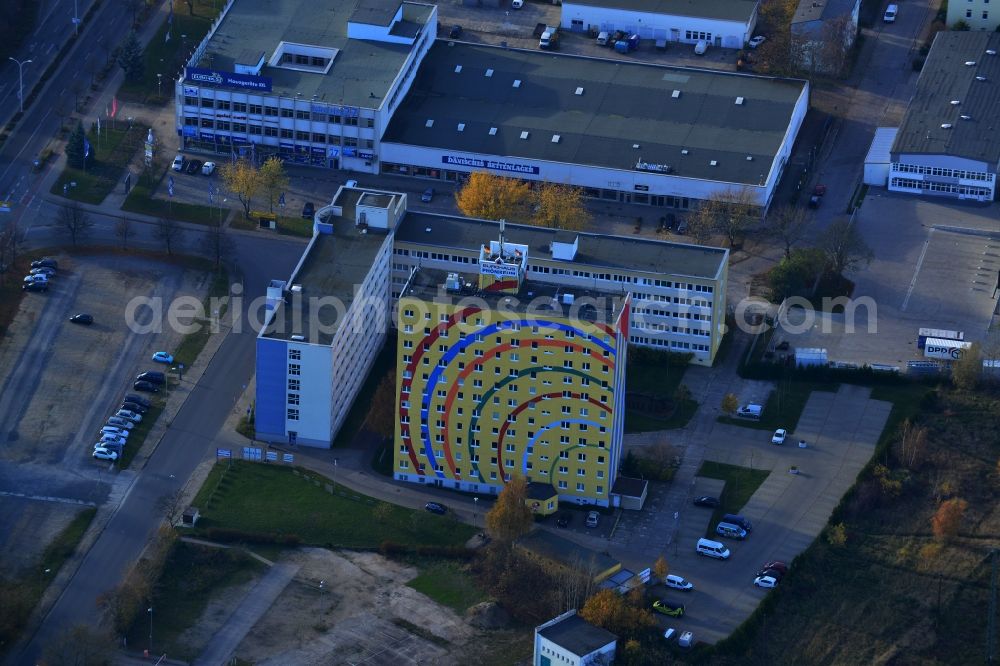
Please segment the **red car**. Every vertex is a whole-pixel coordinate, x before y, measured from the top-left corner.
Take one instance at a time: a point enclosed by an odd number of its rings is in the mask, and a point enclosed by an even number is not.
[[[774,570],[780,572],[782,575],[787,574],[788,569],[788,565],[786,563],[779,561],[768,561],[760,568],[763,570]]]
[[[813,195],[820,196],[820,197],[824,196],[827,192],[827,186],[824,184],[818,184],[814,186]]]

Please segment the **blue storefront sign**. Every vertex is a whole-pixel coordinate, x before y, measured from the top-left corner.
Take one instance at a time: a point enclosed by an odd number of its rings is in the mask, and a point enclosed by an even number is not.
[[[331,116],[354,117],[359,117],[359,109],[356,107],[320,104],[314,103],[311,106],[311,112],[315,114],[323,114]]]
[[[337,158],[339,155],[339,148],[332,146],[327,148],[327,154],[328,158]]]
[[[196,137],[198,134],[197,128],[193,126],[184,126],[182,129],[183,136],[188,137]]]
[[[247,90],[253,90],[270,92],[272,88],[272,81],[271,77],[265,77],[219,71],[201,68],[185,67],[185,79],[193,83]]]
[[[539,174],[540,170],[537,166],[507,162],[502,162],[497,160],[448,155],[442,155],[442,163],[449,165],[468,167],[515,173],[535,174]]]
[[[290,143],[280,142],[279,146],[282,150],[286,150],[290,151],[294,149],[294,145]]]
[[[312,153],[321,155],[325,155],[325,149],[322,147],[312,147],[311,150]]]
[[[375,156],[373,152],[362,151],[358,151],[358,156],[364,159],[374,159]]]
[[[215,135],[211,133],[204,132],[200,132],[199,138],[204,141],[215,141]]]

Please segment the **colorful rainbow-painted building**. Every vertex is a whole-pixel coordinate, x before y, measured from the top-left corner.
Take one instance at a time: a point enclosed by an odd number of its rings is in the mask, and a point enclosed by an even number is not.
[[[608,506],[621,455],[624,414],[625,377],[631,297],[630,293],[579,290],[525,278],[529,246],[504,241],[502,229],[500,237],[480,247],[476,273],[459,273],[419,267],[412,272],[398,299],[397,420],[393,476],[398,480],[480,493],[498,493],[507,479],[520,474],[531,482],[540,513],[552,512],[557,501]],[[552,489],[550,493],[539,492],[545,485]]]

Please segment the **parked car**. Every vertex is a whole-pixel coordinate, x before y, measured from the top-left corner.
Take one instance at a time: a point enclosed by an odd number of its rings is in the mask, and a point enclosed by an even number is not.
[[[591,528],[595,528],[598,526],[600,517],[599,513],[596,511],[590,511],[587,516],[586,521],[586,527]]]
[[[463,29],[461,25],[455,24],[450,28],[449,33],[449,38],[456,39],[460,37],[463,33]]]
[[[818,184],[814,186],[812,194],[821,197],[826,195],[827,191],[827,186],[824,184]]]
[[[425,203],[431,202],[435,194],[434,188],[430,187],[425,189],[421,196],[421,201]]]
[[[36,268],[32,268],[29,272],[29,274],[34,275],[44,275],[48,277],[52,277],[56,274],[56,270],[52,268],[46,267],[40,267]]]
[[[557,527],[564,528],[568,527],[571,521],[571,516],[568,512],[564,512],[558,515],[556,523]]]
[[[771,441],[772,444],[780,445],[783,444],[787,436],[787,430],[780,428],[774,431]]]
[[[766,41],[766,37],[761,35],[757,35],[748,40],[748,45],[751,49],[755,49]]]
[[[758,587],[765,588],[772,588],[776,587],[778,583],[778,579],[771,576],[765,576],[759,576],[754,579],[754,585]]]
[[[716,508],[720,505],[720,501],[718,498],[710,496],[702,496],[694,499],[694,505],[699,506],[711,508]]]
[[[149,392],[150,393],[155,393],[159,392],[159,387],[147,381],[142,380],[138,380],[133,383],[133,389],[137,391]]]
[[[439,503],[435,502],[427,502],[424,507],[426,511],[440,515],[443,515],[447,513],[447,508],[443,505]]]
[[[35,283],[48,283],[48,277],[45,275],[36,274],[34,275],[27,275],[23,280],[24,284]]]
[[[358,181],[353,179],[348,179],[345,184],[345,187],[350,188],[357,188],[358,186]]]
[[[523,6],[524,0],[512,0],[511,5],[512,9],[521,9]]]
[[[187,162],[185,169],[185,173],[192,175],[197,175],[200,171],[203,164],[202,160],[192,159]]]
[[[703,55],[706,53],[708,46],[708,42],[705,40],[698,40],[695,45],[694,50],[695,55]]]
[[[183,155],[177,154],[174,159],[172,165],[172,170],[179,172],[183,171],[186,161]]]
[[[680,636],[678,640],[678,645],[683,648],[690,648],[694,644],[693,633],[690,631],[684,631]]]
[[[672,574],[668,574],[663,581],[665,585],[670,588],[685,591],[690,591],[694,589],[693,584],[679,576]]]
[[[808,207],[814,209],[819,207],[822,201],[822,197],[817,195],[811,195],[808,203]]]
[[[788,565],[784,562],[774,560],[776,561],[769,561],[763,564],[762,569],[765,570],[771,569],[779,572],[783,575],[787,573],[788,569]]]
[[[123,447],[127,444],[127,439],[123,437],[111,434],[107,434],[102,436],[100,440],[96,446],[105,446],[110,448],[110,446]]]
[[[201,172],[203,175],[210,176],[213,174],[216,169],[216,162],[208,161],[203,164],[201,168]]]
[[[93,451],[93,456],[95,459],[116,461],[119,456],[116,452],[104,447],[95,447]]]
[[[26,291],[43,292],[47,292],[48,288],[48,283],[43,281],[44,282],[30,282],[22,284],[22,290]]]
[[[168,364],[172,364],[174,361],[174,357],[167,352],[163,351],[156,351],[152,356],[152,360],[156,362]]]
[[[755,578],[766,577],[771,577],[779,581],[782,579],[783,575],[781,572],[775,569],[766,568],[759,571],[755,574]]]
[[[140,404],[132,402],[124,401],[119,408],[120,409],[128,410],[140,414],[145,414],[148,410],[148,408]]]
[[[151,406],[151,402],[146,398],[142,396],[134,394],[126,394],[123,399],[123,402],[130,402],[138,404],[148,409]]]
[[[314,216],[315,212],[315,205],[311,202],[306,202],[303,207],[301,214],[302,219],[312,220]]]
[[[685,614],[685,609],[684,605],[674,605],[665,600],[656,600],[653,604],[653,608],[655,611],[671,617],[681,617]]]
[[[677,226],[676,233],[679,235],[684,235],[687,233],[689,226],[687,220],[681,220]]]
[[[89,314],[84,313],[80,313],[73,316],[69,319],[70,322],[82,325],[89,325],[93,324],[93,316]]]
[[[663,632],[663,638],[668,642],[672,641],[676,635],[677,632],[675,628],[669,627]]]
[[[30,267],[33,268],[47,267],[49,268],[58,269],[58,263],[55,259],[47,258],[43,258],[38,260],[32,261]]]
[[[101,428],[100,435],[103,436],[107,434],[111,434],[128,438],[129,432],[127,429],[116,426],[105,425]]]
[[[123,409],[119,409],[115,414],[116,417],[127,419],[135,423],[141,422],[142,418],[141,414],[134,412],[130,410]]]
[[[106,425],[114,426],[126,429],[130,429],[134,427],[135,423],[128,419],[116,416],[112,416],[107,419]]]
[[[154,384],[161,385],[166,383],[166,378],[163,372],[156,371],[146,371],[136,376],[135,381],[146,381]]]

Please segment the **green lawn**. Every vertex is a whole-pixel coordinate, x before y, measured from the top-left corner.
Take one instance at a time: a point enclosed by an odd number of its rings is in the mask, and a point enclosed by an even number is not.
[[[37,564],[17,578],[9,579],[0,576],[0,599],[4,599],[0,606],[0,655],[15,642],[24,628],[31,613],[50,583],[56,576],[65,562],[74,552],[96,513],[96,508],[87,508],[80,511],[63,531],[48,545]]]
[[[227,271],[223,269],[212,274],[212,280],[209,288],[209,292],[203,301],[203,310],[209,318],[201,321],[201,325],[196,331],[186,334],[173,353],[176,363],[183,363],[186,371],[194,364],[207,342],[211,334],[211,320],[210,299],[227,296],[229,292],[229,281]],[[225,312],[225,306],[219,310],[220,320]]]
[[[637,410],[626,410],[624,430],[627,433],[645,432],[681,428],[685,427],[698,408],[698,403],[692,399],[687,399],[678,403],[670,417],[662,419]]]
[[[468,608],[490,598],[477,585],[473,577],[460,563],[449,560],[433,560],[417,564],[420,570],[419,575],[407,583],[408,586],[422,593],[462,615]]]
[[[349,548],[377,548],[384,540],[406,545],[462,545],[477,531],[453,519],[392,505],[380,516],[374,499],[335,485],[336,495],[324,490],[331,480],[303,470],[234,460],[231,466],[226,463],[215,464],[193,504],[201,509],[203,518],[199,523],[199,529],[218,527],[257,533],[296,535],[305,543],[319,546]]]
[[[62,196],[66,185],[66,198],[90,204],[100,204],[121,182],[125,168],[132,158],[141,147],[146,135],[144,128],[137,125],[130,129],[123,127],[115,129],[105,123],[99,136],[93,126],[87,134],[93,154],[85,169],[65,168],[50,190],[51,194]]]
[[[177,540],[153,589],[153,597],[149,605],[153,608],[154,641],[153,645],[155,654],[165,653],[183,660],[192,660],[199,655],[178,638],[199,619],[212,595],[220,590],[246,582],[265,569],[265,565],[240,550],[202,547]],[[142,611],[128,633],[127,644],[135,649],[146,649],[149,644],[149,615]]]
[[[720,505],[714,512],[706,533],[710,538],[714,533],[714,527],[724,514],[729,513],[735,514],[739,513],[753,494],[769,475],[770,471],[753,469],[709,461],[704,461],[697,476],[725,480],[725,485],[720,497]]]
[[[183,66],[186,54],[201,41],[210,28],[212,19],[218,14],[224,2],[205,0],[196,0],[194,4],[195,16],[189,16],[186,2],[174,2],[174,14],[170,40],[165,39],[168,27],[165,20],[144,51],[144,75],[142,80],[135,82],[124,82],[118,92],[118,100],[162,105],[173,100],[173,78]],[[158,74],[162,74],[162,85],[158,86]]]
[[[122,206],[122,210],[153,216],[208,226],[216,224],[227,215],[229,211],[220,212],[220,208],[194,204],[176,202],[171,199],[164,200],[152,197],[155,186],[165,176],[165,170],[155,182],[150,182],[145,178],[140,178],[138,183],[132,187]]]
[[[300,217],[278,217],[276,221],[277,227],[275,231],[278,235],[283,235],[307,238],[311,238],[313,234],[313,221],[310,219],[303,219]],[[260,230],[259,224],[256,218],[246,219],[241,212],[234,216],[230,223],[233,228],[248,230]],[[271,233],[275,233],[268,230],[262,230]]]
[[[762,430],[787,429],[789,433],[794,433],[803,410],[810,396],[812,391],[836,391],[839,385],[833,384],[791,380],[778,381],[778,388],[770,393],[759,421],[737,417],[719,416],[716,421],[748,428]]]

